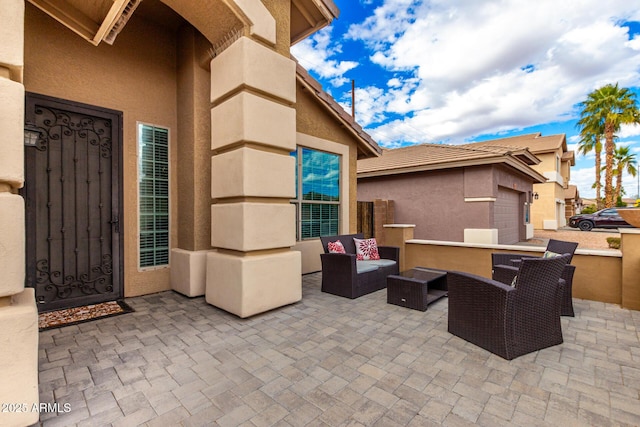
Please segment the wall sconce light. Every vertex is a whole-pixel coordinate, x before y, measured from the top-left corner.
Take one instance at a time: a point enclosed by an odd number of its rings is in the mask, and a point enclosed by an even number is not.
[[[27,121],[24,128],[24,146],[37,146],[37,144],[41,134],[41,130],[33,124]]]
[[[535,191],[532,195],[534,200],[538,200],[539,198],[539,194],[536,192]]]

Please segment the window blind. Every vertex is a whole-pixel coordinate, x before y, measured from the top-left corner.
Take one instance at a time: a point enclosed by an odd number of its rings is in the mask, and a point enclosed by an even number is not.
[[[169,265],[169,140],[168,129],[148,125],[140,124],[138,140],[139,144],[139,248],[140,257],[139,262],[141,268]]]

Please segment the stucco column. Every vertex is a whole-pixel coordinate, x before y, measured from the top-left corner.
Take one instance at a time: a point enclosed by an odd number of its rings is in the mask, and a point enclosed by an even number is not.
[[[38,411],[32,412],[33,405],[38,403],[38,339],[37,312],[33,289],[24,289],[25,267],[25,215],[24,200],[16,192],[24,184],[24,148],[23,143],[24,121],[24,89],[22,82],[24,31],[24,0],[5,0],[0,10],[0,84],[0,273],[0,348],[0,403],[18,403],[26,405],[7,411],[0,411],[0,425],[7,426],[31,425],[39,420]]]
[[[384,245],[389,246],[396,246],[400,248],[399,255],[399,266],[401,272],[406,270],[405,256],[406,250],[406,241],[414,238],[414,234],[415,224],[383,224],[384,234]]]
[[[191,26],[184,26],[178,30],[178,136],[178,185],[180,192],[178,199],[179,222],[178,229],[178,247],[171,250],[171,261],[170,276],[172,289],[190,297],[205,295],[206,285],[206,255],[211,249],[210,216],[211,199],[210,190],[211,133],[210,100],[209,92],[211,83],[209,73],[198,64],[211,46],[207,40]]]
[[[217,251],[207,254],[207,273],[206,302],[242,317],[246,317],[301,300],[301,257],[299,252],[290,249],[295,243],[295,207],[288,201],[295,196],[295,159],[288,154],[296,147],[295,94],[295,62],[247,37],[242,37],[211,61],[212,140],[211,147],[215,154],[211,160],[212,181],[211,197],[217,201],[211,207],[211,244]]]
[[[622,298],[621,304],[623,308],[636,310],[640,310],[640,229],[620,229],[621,237],[622,265],[622,288],[621,290]]]

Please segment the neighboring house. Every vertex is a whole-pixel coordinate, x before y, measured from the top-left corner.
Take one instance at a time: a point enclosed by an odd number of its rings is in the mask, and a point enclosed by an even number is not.
[[[50,310],[175,289],[192,296],[205,293],[207,302],[245,318],[301,299],[301,274],[308,250],[318,251],[317,235],[328,230],[337,234],[354,231],[356,222],[356,158],[378,155],[379,148],[290,57],[290,46],[328,24],[339,13],[332,0],[65,0],[4,0],[0,12],[0,265],[0,319],[4,327],[0,335],[0,402],[37,402],[37,309]],[[1,414],[0,425],[36,423],[38,414]]]
[[[579,192],[577,186],[571,184],[564,190],[565,208],[565,218],[567,222],[571,216],[575,215],[580,213],[582,208],[582,199],[580,199]]]
[[[510,244],[533,237],[533,229],[529,223],[529,213],[532,201],[533,185],[544,182],[545,178],[533,169],[539,163],[538,159],[525,148],[501,145],[502,139],[474,148],[470,144],[462,145],[425,144],[384,151],[381,157],[358,161],[358,200],[365,201],[380,199],[394,200],[395,223],[415,224],[414,238],[422,239],[495,244]]]
[[[567,151],[566,137],[564,134],[552,135],[544,137],[539,133],[536,133],[501,139],[501,143],[511,146],[526,148],[540,159],[540,163],[531,167],[547,178],[547,182],[534,184],[533,190],[536,198],[531,210],[531,222],[535,229],[542,229],[555,230],[566,225],[564,189],[568,188],[570,177],[570,169],[575,163],[574,151]],[[469,147],[481,147],[495,142],[493,141],[487,141],[469,144]]]

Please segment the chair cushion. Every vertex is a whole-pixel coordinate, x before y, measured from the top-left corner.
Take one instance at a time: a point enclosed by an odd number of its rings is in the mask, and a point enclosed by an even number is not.
[[[562,254],[557,253],[550,251],[545,251],[542,257],[543,258],[554,258],[560,256],[562,256]]]
[[[375,238],[363,239],[353,238],[356,249],[356,254],[357,260],[379,260],[380,258],[377,246],[377,242]]]
[[[345,254],[346,252],[344,247],[341,241],[339,240],[338,240],[334,242],[330,242],[327,244],[329,253],[336,253]]]
[[[361,262],[373,265],[380,267],[386,267],[391,266],[396,264],[397,263],[393,260],[388,259],[384,259],[380,258],[382,259],[376,260],[361,261]]]
[[[369,272],[373,271],[378,270],[378,266],[373,264],[368,261],[356,261],[356,268],[357,274]]]

